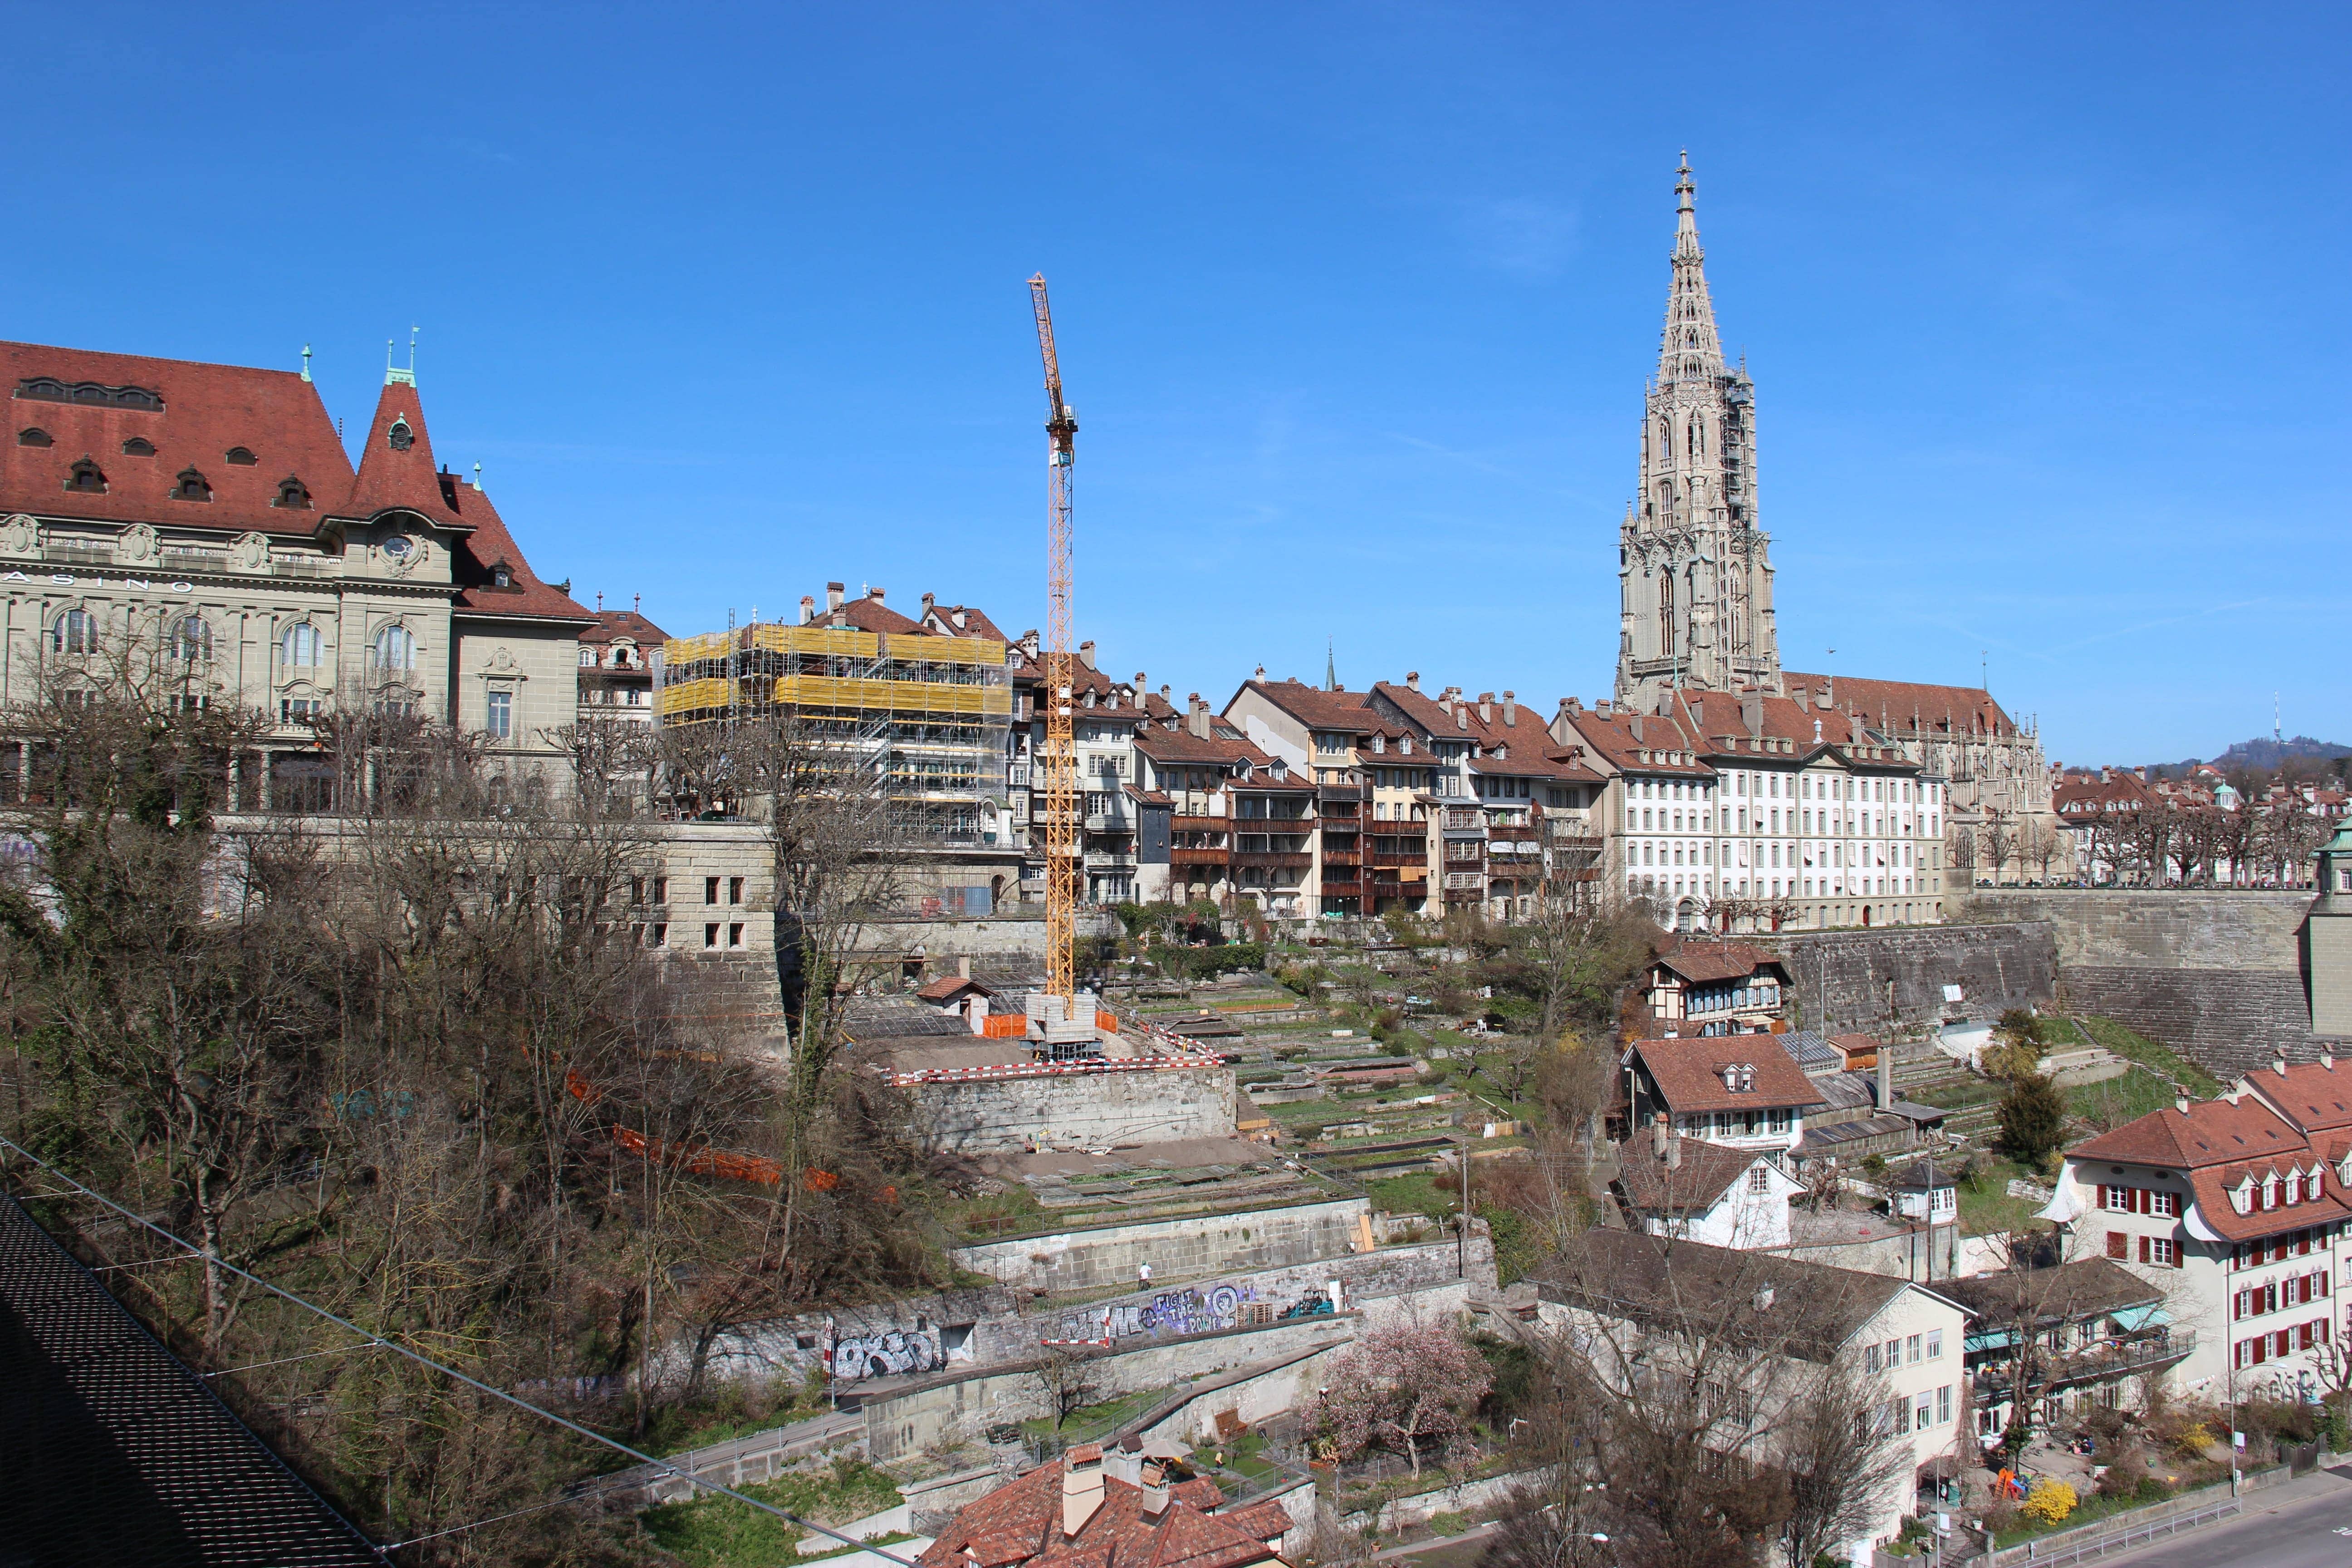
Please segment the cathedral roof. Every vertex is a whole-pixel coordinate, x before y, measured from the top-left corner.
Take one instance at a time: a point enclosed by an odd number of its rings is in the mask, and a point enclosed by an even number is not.
[[[1986,733],[2005,737],[2016,734],[2018,727],[1985,689],[1789,672],[1783,672],[1784,688],[1792,694],[1802,689],[1811,694],[1828,690],[1837,710],[1860,713],[1867,723],[1884,726],[1907,735],[1916,730],[1929,738]]]

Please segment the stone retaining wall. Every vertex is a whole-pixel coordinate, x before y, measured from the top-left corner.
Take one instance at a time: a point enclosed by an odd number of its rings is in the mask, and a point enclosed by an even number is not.
[[[1347,1256],[1370,1204],[1360,1195],[1221,1215],[1193,1215],[986,1243],[954,1249],[950,1256],[959,1267],[1012,1286],[1080,1292],[1115,1287],[1136,1280],[1138,1268],[1148,1263],[1163,1280],[1279,1268]]]
[[[918,1122],[943,1150],[965,1153],[1002,1152],[1038,1144],[1097,1148],[1148,1142],[1234,1137],[1238,1101],[1234,1071],[1227,1066],[994,1079],[916,1085],[908,1090]]]
[[[1965,1000],[1958,1005],[1971,1017],[1990,1017],[2010,1007],[2048,1005],[2055,991],[2060,965],[2053,931],[2045,921],[2022,921],[1987,924],[1781,934],[1753,939],[1777,952],[1791,975],[1790,995],[1803,1026],[1828,1034],[1882,1031],[1892,1018],[1900,1027],[1932,1028],[1950,1009],[1943,987],[1959,984]]]

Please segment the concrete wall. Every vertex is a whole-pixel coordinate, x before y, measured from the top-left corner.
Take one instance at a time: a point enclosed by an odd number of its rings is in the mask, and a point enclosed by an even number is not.
[[[1310,1264],[1347,1256],[1369,1201],[1355,1196],[1224,1215],[1189,1216],[994,1242],[954,1249],[950,1256],[958,1266],[1011,1285],[1083,1292],[1134,1282],[1139,1266],[1149,1264],[1161,1283]]]
[[[1944,985],[1960,984],[1968,1016],[1986,1018],[2011,1006],[2048,1005],[2057,986],[2058,955],[2050,926],[2037,920],[1989,924],[1783,934],[1759,940],[1780,954],[1791,974],[1790,994],[1805,1026],[1831,1034],[1884,1028],[1892,1011],[1901,1026],[1931,1026],[1945,1015]]]
[[[1229,1066],[1045,1076],[920,1085],[909,1089],[917,1121],[942,1150],[969,1153],[1012,1151],[1033,1144],[1087,1148],[1192,1138],[1233,1138],[1237,1104],[1234,1072]]]
[[[1491,1237],[1475,1230],[1463,1247],[1453,1240],[1391,1247],[1263,1270],[1225,1274],[1192,1283],[1167,1283],[1164,1275],[1152,1290],[1130,1292],[1062,1310],[1042,1331],[1065,1339],[1095,1338],[1108,1331],[1116,1341],[1230,1327],[1247,1321],[1253,1306],[1278,1315],[1339,1282],[1344,1308],[1377,1312],[1376,1300],[1470,1283],[1496,1287],[1497,1275]],[[1432,1312],[1453,1310],[1441,1304],[1427,1307]]]
[[[877,1391],[863,1402],[869,1457],[879,1462],[928,1447],[951,1433],[968,1438],[989,1426],[1049,1415],[1045,1390],[1031,1367],[1017,1364],[962,1376],[949,1374]],[[1343,1342],[1355,1333],[1360,1319],[1347,1315],[1299,1320],[1153,1343],[1131,1352],[1112,1351],[1090,1358],[1087,1370],[1097,1401],[1226,1371],[1261,1361],[1284,1360],[1327,1342]]]
[[[2037,920],[2051,928],[2066,1005],[2072,1010],[2110,1017],[2176,1048],[2223,1079],[2266,1061],[2282,1047],[2299,1060],[2317,1053],[2298,947],[2298,932],[2312,898],[2300,892],[2192,892],[2153,890],[2002,889],[1977,891],[1967,906],[1971,916]]]

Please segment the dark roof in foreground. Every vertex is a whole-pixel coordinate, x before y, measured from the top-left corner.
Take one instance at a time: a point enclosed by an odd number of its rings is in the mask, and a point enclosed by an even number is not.
[[[1937,1282],[1937,1289],[1988,1322],[2003,1323],[2021,1317],[2037,1321],[2069,1320],[2157,1303],[2165,1293],[2126,1268],[2104,1258],[2084,1258],[2043,1269],[2007,1270]]]
[[[1759,1251],[1736,1249],[1596,1226],[1535,1276],[1541,1298],[1628,1322],[1778,1349],[1808,1361],[1821,1362],[1841,1347],[1910,1284],[1903,1279],[1842,1268]]]
[[[0,1561],[29,1563],[246,1564],[289,1568],[383,1563],[363,1538],[301,1480],[13,1200],[0,1194]]]

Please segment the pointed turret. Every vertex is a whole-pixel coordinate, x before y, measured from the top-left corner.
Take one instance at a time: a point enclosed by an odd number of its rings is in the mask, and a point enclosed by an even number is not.
[[[390,370],[360,460],[355,482],[342,515],[364,519],[394,508],[413,510],[445,527],[461,531],[474,526],[461,512],[466,497],[475,494],[453,475],[438,473],[412,372]]]
[[[1672,257],[1673,274],[1663,338],[1659,378],[1662,383],[1715,377],[1722,371],[1722,353],[1704,268],[1704,251],[1700,245],[1695,212],[1695,185],[1685,151],[1683,154],[1675,188],[1678,199],[1677,232]]]

